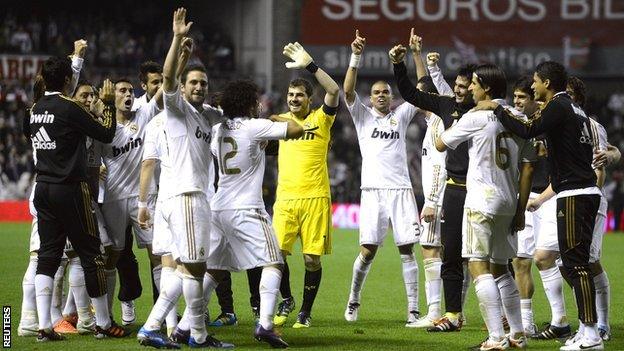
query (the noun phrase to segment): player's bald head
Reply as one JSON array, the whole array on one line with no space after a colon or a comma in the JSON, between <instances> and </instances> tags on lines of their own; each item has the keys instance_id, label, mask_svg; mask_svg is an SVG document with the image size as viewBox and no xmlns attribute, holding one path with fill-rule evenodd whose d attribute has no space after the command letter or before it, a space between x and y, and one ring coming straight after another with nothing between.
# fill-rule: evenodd
<instances>
[{"instance_id":1,"label":"player's bald head","mask_svg":"<svg viewBox=\"0 0 624 351\"><path fill-rule=\"evenodd\" d=\"M382 80L377 80L379 81L374 82L371 87L371 96L373 93L373 91L378 90L388 90L389 94L392 94L392 92L390 84L386 81Z\"/></svg>"}]
</instances>

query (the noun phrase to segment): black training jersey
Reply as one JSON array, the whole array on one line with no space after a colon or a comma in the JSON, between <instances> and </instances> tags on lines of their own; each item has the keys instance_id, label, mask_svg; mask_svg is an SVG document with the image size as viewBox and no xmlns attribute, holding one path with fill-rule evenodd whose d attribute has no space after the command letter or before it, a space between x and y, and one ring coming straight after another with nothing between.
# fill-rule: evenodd
<instances>
[{"instance_id":1,"label":"black training jersey","mask_svg":"<svg viewBox=\"0 0 624 351\"><path fill-rule=\"evenodd\" d=\"M596 176L592 168L593 146L594 142L592 136L590 122L582 109L572 102L571 98L564 92L559 92L549 102L528 121L518 118L501 106L497 107L495 112L501 123L509 130L523 138L532 138L545 132L546 136L548 155L548 161L551 183L554 191L558 193L562 191L592 187L596 185Z\"/></svg>"},{"instance_id":2,"label":"black training jersey","mask_svg":"<svg viewBox=\"0 0 624 351\"><path fill-rule=\"evenodd\" d=\"M111 142L114 136L116 126L113 122L114 106L106 105L104 121L101 121L78 103L62 94L45 92L47 93L31 108L30 115L24 122L24 131L31 140L33 148L37 182L60 183L75 183L87 180L87 159L85 138L88 136L105 143Z\"/></svg>"},{"instance_id":3,"label":"black training jersey","mask_svg":"<svg viewBox=\"0 0 624 351\"><path fill-rule=\"evenodd\" d=\"M465 113L474 107L474 104L458 104L453 97L423 92L417 89L410 80L407 75L407 68L403 62L394 65L394 73L400 94L405 101L420 108L434 113L442 119L446 130ZM446 166L447 176L456 182L465 184L469 161L468 150L469 147L468 142L462 142L455 150L449 149L447 151Z\"/></svg>"}]
</instances>

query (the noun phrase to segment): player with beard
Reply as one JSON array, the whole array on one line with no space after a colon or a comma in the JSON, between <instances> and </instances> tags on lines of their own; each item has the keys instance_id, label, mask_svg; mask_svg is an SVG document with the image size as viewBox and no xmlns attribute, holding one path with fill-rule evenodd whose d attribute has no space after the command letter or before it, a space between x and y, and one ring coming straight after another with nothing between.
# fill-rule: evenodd
<instances>
[{"instance_id":1,"label":"player with beard","mask_svg":"<svg viewBox=\"0 0 624 351\"><path fill-rule=\"evenodd\" d=\"M330 138L330 130L334 122L339 102L339 88L336 82L324 71L315 64L312 58L299 43L289 43L284 48L284 54L294 62L286 62L286 68L297 69L305 69L311 72L326 92L322 107L315 109L311 108L313 90L311 82L301 78L297 78L291 81L288 88L287 99L289 111L279 116L293 120L305 128L304 136L294 140L279 140L277 200L274 205L273 224L284 259L292 253L292 249L297 237L301 238L305 269L303 303L293 328L307 328L311 326L311 310L318 291L322 276L321 255L331 254L331 199L327 161ZM284 300L278 305L278 313L275 318L275 325L280 326L284 324L289 313L294 310L295 304L290 289L288 264L285 264L280 290Z\"/></svg>"},{"instance_id":2,"label":"player with beard","mask_svg":"<svg viewBox=\"0 0 624 351\"><path fill-rule=\"evenodd\" d=\"M447 182L442 204L442 226L441 230L442 254L441 276L443 281L446 311L443 317L437 321L434 326L426 329L431 332L461 331L462 323L462 290L464 278L463 265L463 260L461 256L461 241L462 225L461 220L466 193L466 175L468 168L468 143L463 142L456 149L447 151L446 167L447 175ZM404 100L424 110L430 111L439 116L442 120L446 129L460 119L462 115L472 108L474 104L468 90L473 70L469 67L462 68L458 74L455 84L455 97L437 95L420 91L412 84L407 75L407 69L403 61L407 50L404 46L398 45L389 50L390 59L394 66L394 73L400 93ZM436 214L430 207L428 211L423 210L422 217Z\"/></svg>"},{"instance_id":3,"label":"player with beard","mask_svg":"<svg viewBox=\"0 0 624 351\"><path fill-rule=\"evenodd\" d=\"M147 103L156 95L157 91L161 88L163 80L162 71L162 66L154 61L144 61L139 68L139 76L138 76L141 86L145 93L133 101L132 110L135 111L142 106Z\"/></svg>"}]
</instances>

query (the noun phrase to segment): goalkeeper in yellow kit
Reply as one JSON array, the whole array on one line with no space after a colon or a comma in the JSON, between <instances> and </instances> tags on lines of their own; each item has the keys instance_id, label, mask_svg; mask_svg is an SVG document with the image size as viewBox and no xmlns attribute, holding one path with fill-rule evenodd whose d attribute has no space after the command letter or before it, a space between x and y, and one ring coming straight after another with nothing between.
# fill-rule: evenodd
<instances>
[{"instance_id":1,"label":"goalkeeper in yellow kit","mask_svg":"<svg viewBox=\"0 0 624 351\"><path fill-rule=\"evenodd\" d=\"M273 224L284 258L291 253L294 242L300 236L305 264L305 273L303 299L302 305L293 328L308 328L311 324L311 310L320 284L322 272L320 259L321 255L331 253L331 200L327 160L330 138L330 130L334 122L339 102L339 86L330 76L316 65L311 57L299 43L290 43L284 47L284 54L293 61L286 63L286 67L292 69L306 69L313 75L326 92L322 106L316 109L311 108L313 89L311 82L301 78L294 79L290 82L287 95L288 112L279 116L294 120L304 128L304 134L300 138L279 142L277 198L274 207ZM290 289L288 264L285 264L280 290L283 298L274 320L275 326L282 326L286 321L288 314L294 310L295 304Z\"/></svg>"}]
</instances>

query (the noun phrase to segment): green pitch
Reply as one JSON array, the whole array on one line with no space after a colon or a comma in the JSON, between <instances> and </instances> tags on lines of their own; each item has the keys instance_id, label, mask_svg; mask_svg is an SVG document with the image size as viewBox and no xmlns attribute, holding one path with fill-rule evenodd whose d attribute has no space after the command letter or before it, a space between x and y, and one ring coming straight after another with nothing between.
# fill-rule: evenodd
<instances>
[{"instance_id":1,"label":"green pitch","mask_svg":"<svg viewBox=\"0 0 624 351\"><path fill-rule=\"evenodd\" d=\"M469 346L479 343L486 336L472 287L466 309L468 325L460 332L431 335L424 331L405 328L406 302L399 255L391 240L378 253L364 288L358 322L350 324L342 319L348 296L353 261L358 252L357 230L335 230L334 235L334 253L323 258L323 279L313 312L312 329L290 329L295 316L291 316L282 332L284 339L291 344L291 349L358 350L464 350ZM0 234L4 243L0 257L0 302L5 306L12 306L12 348L19 350L134 350L144 348L135 340L135 334L124 340L97 340L90 336L71 336L67 341L41 344L36 343L35 338L17 337L21 300L21 282L28 260L27 252L30 226L26 224L0 224ZM611 284L611 324L613 339L604 346L608 350L624 350L624 301L621 296L624 289L624 270L620 270L620 255L624 250L624 235L606 235L604 245L603 264L608 272ZM220 339L235 343L238 349L268 349L269 345L257 343L252 337L253 323L249 306L249 296L245 274L238 273L233 275L235 307L239 320L239 326L208 329ZM137 303L138 324L132 327L135 332L146 318L152 305L148 267L145 252L139 255L144 289L143 295ZM300 254L290 257L292 289L298 306L300 306L303 275L303 262ZM537 324L549 321L549 310L538 275L535 271L536 291L533 304ZM570 290L566 286L567 309L573 328L577 328L576 311ZM559 344L554 341L532 342L529 347L533 350L558 350ZM213 316L220 314L215 296L209 307ZM421 311L426 312L424 290L421 283L420 296ZM117 300L114 309L116 320L120 321L120 308ZM422 265L419 278L424 281Z\"/></svg>"}]
</instances>

